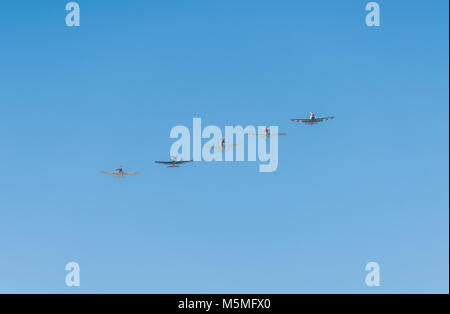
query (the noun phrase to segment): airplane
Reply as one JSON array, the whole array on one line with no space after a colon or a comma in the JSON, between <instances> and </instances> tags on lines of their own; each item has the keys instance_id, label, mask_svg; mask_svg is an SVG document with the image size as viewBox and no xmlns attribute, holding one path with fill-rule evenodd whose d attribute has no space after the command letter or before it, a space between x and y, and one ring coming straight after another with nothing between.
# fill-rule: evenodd
<instances>
[{"instance_id":1,"label":"airplane","mask_svg":"<svg viewBox=\"0 0 450 314\"><path fill-rule=\"evenodd\" d=\"M121 166L113 172L102 171L100 172L106 174L111 175L117 178L125 178L125 177L139 174L139 172L128 173L124 172L122 166Z\"/></svg>"},{"instance_id":2,"label":"airplane","mask_svg":"<svg viewBox=\"0 0 450 314\"><path fill-rule=\"evenodd\" d=\"M167 161L169 162L163 161L155 161L155 163L169 165L166 167L173 167L171 168L180 167L177 165L188 163L193 161L194 160L184 161L177 161L177 159L176 157L172 157L172 161Z\"/></svg>"},{"instance_id":3,"label":"airplane","mask_svg":"<svg viewBox=\"0 0 450 314\"><path fill-rule=\"evenodd\" d=\"M266 127L264 133L246 133L249 135L263 136L264 137L269 138L274 136L278 136L287 135L287 133L276 133L274 134L270 133L269 129L267 128Z\"/></svg>"},{"instance_id":4,"label":"airplane","mask_svg":"<svg viewBox=\"0 0 450 314\"><path fill-rule=\"evenodd\" d=\"M220 145L213 146L207 145L206 145L202 148L208 149L212 149L213 147L214 151L222 152L228 148L230 148L238 146L240 144L237 144L225 145L225 141L223 138Z\"/></svg>"},{"instance_id":5,"label":"airplane","mask_svg":"<svg viewBox=\"0 0 450 314\"><path fill-rule=\"evenodd\" d=\"M317 118L314 116L316 115L311 112L310 113L310 118L308 119L291 119L291 121L298 122L302 122L306 124L307 125L313 125L320 122L328 120L334 119L334 116L327 117L321 118Z\"/></svg>"}]
</instances>

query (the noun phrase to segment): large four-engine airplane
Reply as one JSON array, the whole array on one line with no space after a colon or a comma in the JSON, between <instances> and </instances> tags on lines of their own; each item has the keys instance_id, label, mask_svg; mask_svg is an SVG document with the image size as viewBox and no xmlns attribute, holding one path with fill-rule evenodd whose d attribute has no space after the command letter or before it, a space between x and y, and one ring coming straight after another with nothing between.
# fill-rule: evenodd
<instances>
[{"instance_id":1,"label":"large four-engine airplane","mask_svg":"<svg viewBox=\"0 0 450 314\"><path fill-rule=\"evenodd\" d=\"M316 118L315 114L311 113L310 114L310 118L308 119L291 119L291 121L297 122L301 122L306 124L307 125L313 125L320 122L328 120L334 119L334 116L325 117L321 118Z\"/></svg>"}]
</instances>

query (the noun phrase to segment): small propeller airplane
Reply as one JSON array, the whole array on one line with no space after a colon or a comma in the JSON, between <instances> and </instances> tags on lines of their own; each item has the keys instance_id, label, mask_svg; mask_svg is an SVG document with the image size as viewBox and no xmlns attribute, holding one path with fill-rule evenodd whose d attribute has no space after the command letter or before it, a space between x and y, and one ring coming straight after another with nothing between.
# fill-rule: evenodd
<instances>
[{"instance_id":1,"label":"small propeller airplane","mask_svg":"<svg viewBox=\"0 0 450 314\"><path fill-rule=\"evenodd\" d=\"M260 136L268 138L276 136L280 136L287 135L287 133L270 133L269 129L267 128L266 127L264 133L246 133L249 135L253 135Z\"/></svg>"},{"instance_id":2,"label":"small propeller airplane","mask_svg":"<svg viewBox=\"0 0 450 314\"><path fill-rule=\"evenodd\" d=\"M308 119L291 119L291 121L296 122L301 122L306 124L307 125L313 125L323 121L334 119L334 116L320 118L316 118L315 114L311 112L310 113L310 118Z\"/></svg>"},{"instance_id":3,"label":"small propeller airplane","mask_svg":"<svg viewBox=\"0 0 450 314\"><path fill-rule=\"evenodd\" d=\"M123 171L123 167L121 166L113 172L101 171L102 173L107 174L113 176L117 178L125 178L125 177L139 174L139 172L127 173Z\"/></svg>"},{"instance_id":4,"label":"small propeller airplane","mask_svg":"<svg viewBox=\"0 0 450 314\"><path fill-rule=\"evenodd\" d=\"M229 148L235 147L239 145L240 144L235 144L227 145L226 146L225 141L223 138L220 145L213 146L207 145L203 146L204 149L214 149L214 151L221 152Z\"/></svg>"},{"instance_id":5,"label":"small propeller airplane","mask_svg":"<svg viewBox=\"0 0 450 314\"><path fill-rule=\"evenodd\" d=\"M171 157L172 159L172 161L155 161L155 163L169 165L166 167L173 167L171 168L179 167L180 164L183 164L188 163L193 161L194 160L184 161L177 161L177 158L175 157Z\"/></svg>"}]
</instances>

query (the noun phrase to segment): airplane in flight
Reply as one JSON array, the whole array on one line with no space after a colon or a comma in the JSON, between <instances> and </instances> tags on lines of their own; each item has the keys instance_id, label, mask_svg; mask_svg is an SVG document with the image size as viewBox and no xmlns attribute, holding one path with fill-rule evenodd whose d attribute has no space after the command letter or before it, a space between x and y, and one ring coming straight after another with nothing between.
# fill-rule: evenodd
<instances>
[{"instance_id":1,"label":"airplane in flight","mask_svg":"<svg viewBox=\"0 0 450 314\"><path fill-rule=\"evenodd\" d=\"M194 160L184 161L178 161L176 157L172 157L172 161L155 161L155 163L169 165L166 167L176 168L174 167L179 167L180 164L183 164L188 163L193 161Z\"/></svg>"},{"instance_id":2,"label":"airplane in flight","mask_svg":"<svg viewBox=\"0 0 450 314\"><path fill-rule=\"evenodd\" d=\"M275 136L280 136L287 135L287 133L270 133L269 129L267 128L266 127L264 133L246 133L249 135L253 135L260 136L268 138Z\"/></svg>"},{"instance_id":3,"label":"airplane in flight","mask_svg":"<svg viewBox=\"0 0 450 314\"><path fill-rule=\"evenodd\" d=\"M121 166L113 172L101 171L102 173L107 174L113 176L117 178L124 178L128 176L131 176L139 174L139 172L127 173L123 171L123 167Z\"/></svg>"},{"instance_id":4,"label":"airplane in flight","mask_svg":"<svg viewBox=\"0 0 450 314\"><path fill-rule=\"evenodd\" d=\"M316 118L315 114L311 112L310 113L310 118L308 119L291 119L291 121L296 122L301 122L306 124L307 125L313 125L323 121L334 119L334 116L320 118Z\"/></svg>"},{"instance_id":5,"label":"airplane in flight","mask_svg":"<svg viewBox=\"0 0 450 314\"><path fill-rule=\"evenodd\" d=\"M213 146L207 145L203 146L203 148L208 149L214 149L214 151L221 152L229 148L235 147L239 145L240 144L235 144L227 145L226 146L225 141L223 138L220 145Z\"/></svg>"}]
</instances>

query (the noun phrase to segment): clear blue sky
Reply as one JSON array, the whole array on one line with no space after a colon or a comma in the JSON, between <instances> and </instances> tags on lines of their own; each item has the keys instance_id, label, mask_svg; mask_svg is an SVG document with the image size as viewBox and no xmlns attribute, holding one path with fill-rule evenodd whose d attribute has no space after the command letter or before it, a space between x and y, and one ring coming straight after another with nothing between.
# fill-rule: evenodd
<instances>
[{"instance_id":1,"label":"clear blue sky","mask_svg":"<svg viewBox=\"0 0 450 314\"><path fill-rule=\"evenodd\" d=\"M449 292L449 110L449 82L448 1L378 1L381 7L381 27L376 29L365 26L365 1L278 1L272 0L132 1L80 0L81 28L65 27L66 1L17 1L3 2L0 7L0 161L2 167L0 185L0 292L21 292L276 293L334 292L339 293ZM205 125L278 125L288 135L279 141L279 167L275 173L258 173L258 163L194 163L175 170L155 165L154 160L169 159L170 129L178 124L191 126L193 117L201 117ZM312 127L291 123L290 118L307 116L310 110L320 115L335 115L337 119ZM81 287L65 287L65 265L72 260L81 266ZM372 260L381 266L381 287L365 286L365 265ZM99 172L114 169L122 164L130 171L140 171L142 175L118 181Z\"/></svg>"}]
</instances>

